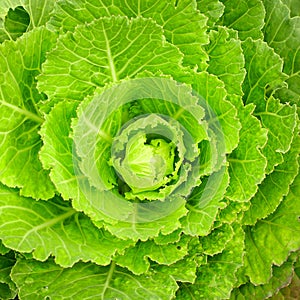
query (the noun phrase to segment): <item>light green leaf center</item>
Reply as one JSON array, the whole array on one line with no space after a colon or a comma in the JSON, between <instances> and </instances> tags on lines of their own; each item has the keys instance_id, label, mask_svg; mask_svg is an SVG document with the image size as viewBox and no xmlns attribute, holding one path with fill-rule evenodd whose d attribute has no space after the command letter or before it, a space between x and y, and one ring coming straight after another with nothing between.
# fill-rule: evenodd
<instances>
[{"instance_id":1,"label":"light green leaf center","mask_svg":"<svg viewBox=\"0 0 300 300\"><path fill-rule=\"evenodd\" d=\"M169 180L167 176L171 174L174 170L175 145L173 143L169 143L161 138L153 139L148 142L145 134L136 139L135 137L131 138L126 148L126 155L118 171L126 183L135 191L150 190L154 190L165 184Z\"/></svg>"}]
</instances>

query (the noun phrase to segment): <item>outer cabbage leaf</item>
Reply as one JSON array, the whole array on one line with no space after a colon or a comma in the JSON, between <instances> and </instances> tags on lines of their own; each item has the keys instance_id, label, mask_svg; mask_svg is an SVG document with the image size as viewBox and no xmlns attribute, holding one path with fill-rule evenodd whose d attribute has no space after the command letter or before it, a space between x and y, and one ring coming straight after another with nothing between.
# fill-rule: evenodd
<instances>
[{"instance_id":1,"label":"outer cabbage leaf","mask_svg":"<svg viewBox=\"0 0 300 300\"><path fill-rule=\"evenodd\" d=\"M256 223L255 227L248 227L246 231L246 245L245 264L246 274L254 284L264 284L268 282L271 277L272 264L281 265L286 259L290 251L294 251L300 248L300 224L299 220L300 212L300 203L299 199L300 189L300 176L298 175L292 185L288 194L274 213L267 218Z\"/></svg>"},{"instance_id":2,"label":"outer cabbage leaf","mask_svg":"<svg viewBox=\"0 0 300 300\"><path fill-rule=\"evenodd\" d=\"M54 96L60 99L81 100L87 95L92 94L97 86L103 86L107 83L114 82L127 77L133 77L138 73L144 70L153 71L175 69L183 58L176 47L164 41L163 36L162 28L157 25L150 19L137 18L129 20L127 17L122 17L118 16L109 18L105 17L94 21L90 24L77 26L74 33L69 32L59 38L55 49L48 54L46 62L43 65L43 72L38 78L38 88L49 96Z\"/></svg>"},{"instance_id":3,"label":"outer cabbage leaf","mask_svg":"<svg viewBox=\"0 0 300 300\"><path fill-rule=\"evenodd\" d=\"M265 14L264 7L261 0L249 0L251 1L243 0L221 0L225 6L225 9L223 17L220 22L225 25L238 31L240 39L243 40L248 37L252 37L254 39L262 38L262 34L261 30L264 24L264 18Z\"/></svg>"},{"instance_id":4,"label":"outer cabbage leaf","mask_svg":"<svg viewBox=\"0 0 300 300\"><path fill-rule=\"evenodd\" d=\"M10 251L10 252L4 255L0 255L0 298L3 300L9 299L13 299L16 295L17 293L17 289L14 283L10 277L10 272L16 261L15 259L15 255L13 251Z\"/></svg>"},{"instance_id":5,"label":"outer cabbage leaf","mask_svg":"<svg viewBox=\"0 0 300 300\"><path fill-rule=\"evenodd\" d=\"M219 19L223 14L224 10L224 5L218 0L197 0L197 7L199 11L208 17L208 19L207 24L210 26L208 27L213 27L214 25Z\"/></svg>"},{"instance_id":6,"label":"outer cabbage leaf","mask_svg":"<svg viewBox=\"0 0 300 300\"><path fill-rule=\"evenodd\" d=\"M10 39L14 40L25 32L41 26L46 24L45 23L49 20L51 11L53 10L55 2L54 0L2 0L0 6L0 42L3 42L5 40Z\"/></svg>"},{"instance_id":7,"label":"outer cabbage leaf","mask_svg":"<svg viewBox=\"0 0 300 300\"><path fill-rule=\"evenodd\" d=\"M261 128L260 122L252 115L253 107L249 106L245 108L242 106L241 99L243 94L242 85L246 73L244 67L245 61L241 43L237 36L236 32L222 27L218 27L218 31L210 31L210 43L206 48L210 57L210 63L207 71L212 72L224 81L227 92L227 99L235 105L238 109L238 117L242 126L239 135L239 143L237 148L228 156L229 168L230 184L226 194L230 199L238 201L247 201L254 195L257 189L257 185L263 180L265 173L266 160L261 151L267 140L267 134L266 130ZM234 204L234 208L231 203L222 214L222 218L233 217L230 222L236 219L239 209L246 210L245 204ZM228 130L228 137L232 137ZM234 209L235 213L230 210Z\"/></svg>"},{"instance_id":8,"label":"outer cabbage leaf","mask_svg":"<svg viewBox=\"0 0 300 300\"><path fill-rule=\"evenodd\" d=\"M172 276L177 282L194 283L194 282L196 278L196 272L198 265L193 259L183 259L169 266L163 265L157 265L153 268L159 272Z\"/></svg>"},{"instance_id":9,"label":"outer cabbage leaf","mask_svg":"<svg viewBox=\"0 0 300 300\"><path fill-rule=\"evenodd\" d=\"M197 268L207 263L207 257L203 253L202 245L201 245L199 240L196 236L195 238L189 240L188 247L188 255L183 258L185 259L180 260L175 263L168 266L165 265L151 264L151 269L157 272L167 274L171 276L177 281L188 283L194 283L196 276L196 272Z\"/></svg>"},{"instance_id":10,"label":"outer cabbage leaf","mask_svg":"<svg viewBox=\"0 0 300 300\"><path fill-rule=\"evenodd\" d=\"M222 170L218 172L213 174L209 177L204 178L202 184L194 189L187 202L188 213L186 217L182 218L181 222L183 230L185 234L205 236L210 232L217 215L219 208L225 206L221 201L228 186L229 182L229 178L227 170ZM214 184L207 187L209 181L213 182ZM217 186L218 188L217 190L213 189Z\"/></svg>"},{"instance_id":11,"label":"outer cabbage leaf","mask_svg":"<svg viewBox=\"0 0 300 300\"><path fill-rule=\"evenodd\" d=\"M0 255L4 255L8 253L10 250L10 249L4 246L1 240L0 241Z\"/></svg>"},{"instance_id":12,"label":"outer cabbage leaf","mask_svg":"<svg viewBox=\"0 0 300 300\"><path fill-rule=\"evenodd\" d=\"M214 115L210 115L208 119L207 119L210 126L215 130L222 130L222 132L218 133L219 144L224 142L220 139L224 139L225 145L225 152L230 153L237 147L239 139L239 132L241 128L240 122L237 116L238 113L237 110L233 104L226 100L227 93L223 83L217 77L206 72L202 72L200 73L192 73L191 77L188 81L197 94L204 98L208 106Z\"/></svg>"},{"instance_id":13,"label":"outer cabbage leaf","mask_svg":"<svg viewBox=\"0 0 300 300\"><path fill-rule=\"evenodd\" d=\"M287 286L283 288L275 295L270 299L275 300L295 300L299 299L300 293L300 276L299 257L298 260L295 265L294 267L294 271L292 279L288 286Z\"/></svg>"},{"instance_id":14,"label":"outer cabbage leaf","mask_svg":"<svg viewBox=\"0 0 300 300\"><path fill-rule=\"evenodd\" d=\"M33 258L40 260L46 260L51 254L55 256L55 261L59 264L65 267L71 266L76 262L80 260L87 261L92 261L104 265L109 264L112 256L118 251L122 252L123 249L133 244L133 242L120 240L103 230L96 228L87 216L77 212L66 203L58 199L46 201L36 201L32 199L19 196L17 191L0 186L0 237L5 245L10 248L22 252L33 252Z\"/></svg>"},{"instance_id":15,"label":"outer cabbage leaf","mask_svg":"<svg viewBox=\"0 0 300 300\"><path fill-rule=\"evenodd\" d=\"M5 300L10 299L14 299L16 295L16 291L12 291L9 286L5 283L0 283L0 295L1 299Z\"/></svg>"},{"instance_id":16,"label":"outer cabbage leaf","mask_svg":"<svg viewBox=\"0 0 300 300\"><path fill-rule=\"evenodd\" d=\"M273 265L273 275L268 283L264 285L260 285L256 286L250 283L243 285L237 289L233 290L230 299L244 300L253 299L269 299L271 295L275 294L282 288L290 283L293 275L294 264L297 254L293 253L288 259L288 260L278 267ZM287 298L283 298L286 300Z\"/></svg>"},{"instance_id":17,"label":"outer cabbage leaf","mask_svg":"<svg viewBox=\"0 0 300 300\"><path fill-rule=\"evenodd\" d=\"M219 224L227 223L231 224L235 222L241 223L242 217L243 217L243 213L248 210L251 204L251 202L250 201L246 202L234 202L228 199L229 198L224 198L222 202L224 206L226 206L224 209L220 210L216 219L215 227L216 226L217 227L221 225Z\"/></svg>"},{"instance_id":18,"label":"outer cabbage leaf","mask_svg":"<svg viewBox=\"0 0 300 300\"><path fill-rule=\"evenodd\" d=\"M83 24L86 22L90 22L97 18L105 16L109 17L115 15L126 16L130 18L139 17L150 18L163 28L167 41L178 47L184 55L184 63L191 65L199 65L204 68L208 59L207 55L201 46L208 43L208 37L206 31L206 17L197 10L196 0L184 0L163 2L159 0L138 1L130 0L125 2L121 0L115 1L110 0L105 2L98 0L89 1L85 0L72 2L58 1L50 23L55 29L62 28L63 31L73 31L78 24Z\"/></svg>"},{"instance_id":19,"label":"outer cabbage leaf","mask_svg":"<svg viewBox=\"0 0 300 300\"><path fill-rule=\"evenodd\" d=\"M262 219L266 217L270 214L274 212L282 200L284 196L288 194L291 183L293 182L299 170L298 159L300 151L300 140L297 131L296 135L290 149L287 153L282 156L284 160L282 164L278 165L272 173L268 175L259 187L257 193L251 200L251 205L249 209L245 213L243 219L243 224L255 224L257 220Z\"/></svg>"},{"instance_id":20,"label":"outer cabbage leaf","mask_svg":"<svg viewBox=\"0 0 300 300\"><path fill-rule=\"evenodd\" d=\"M244 233L238 224L235 224L234 229L234 234L233 239L229 242L222 253L209 258L207 264L199 266L197 273L197 277L194 284L182 284L176 295L176 299L192 300L193 299L227 299L230 295L232 289L237 279L236 278L235 274L238 268L242 265L243 261L244 237Z\"/></svg>"},{"instance_id":21,"label":"outer cabbage leaf","mask_svg":"<svg viewBox=\"0 0 300 300\"><path fill-rule=\"evenodd\" d=\"M40 132L43 141L43 145L39 153L39 157L45 169L50 170L50 177L52 181L64 200L73 199L82 195L79 189L73 165L72 154L72 146L73 142L70 136L70 127L71 119L75 117L78 103L74 102L65 102L61 102L56 105L49 114L45 115L45 121L42 126Z\"/></svg>"},{"instance_id":22,"label":"outer cabbage leaf","mask_svg":"<svg viewBox=\"0 0 300 300\"><path fill-rule=\"evenodd\" d=\"M5 184L11 187L17 187L21 188L21 194L25 196L31 196L38 199L40 198L47 199L54 195L54 187L48 176L48 172L43 170L37 154L41 146L41 141L38 134L38 130L43 120L37 108L37 103L43 99L43 96L39 94L36 88L36 81L35 77L39 74L41 65L45 60L45 54L53 47L57 35L43 28L39 28L28 33L15 42L5 42L0 47L0 107L1 111L0 128L1 141L0 146L0 180Z\"/></svg>"},{"instance_id":23,"label":"outer cabbage leaf","mask_svg":"<svg viewBox=\"0 0 300 300\"><path fill-rule=\"evenodd\" d=\"M287 6L281 2L290 2L288 1L282 1L278 0L274 1L270 0L263 0L266 11L266 18L265 25L263 29L265 41L284 59L284 72L290 76L287 79L288 88L283 88L278 94L284 99L288 98L288 100L299 105L300 97L300 50L300 18L299 14L292 18L291 19L290 12ZM298 5L298 13L299 11L299 4L294 5ZM291 1L291 6L293 1Z\"/></svg>"},{"instance_id":24,"label":"outer cabbage leaf","mask_svg":"<svg viewBox=\"0 0 300 300\"><path fill-rule=\"evenodd\" d=\"M300 14L300 6L298 1L296 0L281 0L281 2L289 7L290 11L291 18L292 17L299 16Z\"/></svg>"},{"instance_id":25,"label":"outer cabbage leaf","mask_svg":"<svg viewBox=\"0 0 300 300\"><path fill-rule=\"evenodd\" d=\"M181 236L182 230L180 229L177 230L168 235L164 235L160 234L152 240L158 245L166 245L170 243L174 243L179 241Z\"/></svg>"},{"instance_id":26,"label":"outer cabbage leaf","mask_svg":"<svg viewBox=\"0 0 300 300\"><path fill-rule=\"evenodd\" d=\"M243 93L241 86L246 86L243 82L245 75L244 64L245 62L241 42L239 41L235 32L222 27L218 27L218 31L211 31L210 36L211 42L206 48L210 57L209 71L215 74L224 81L227 92L227 99L233 103L238 109L238 116L242 126L239 136L239 143L237 148L228 156L229 168L230 184L226 194L228 198L238 201L248 201L255 193L257 189L257 185L262 182L265 175L266 160L261 150L265 145L267 141L267 131L261 127L261 123L252 115L254 106L243 107L241 101L241 97ZM226 218L231 215L235 219L240 208L243 210L247 209L244 204L234 204L236 213L226 213ZM229 205L225 212L232 210L232 205ZM231 137L229 131L227 136ZM225 213L223 213L223 218L225 217ZM263 89L262 95L265 94Z\"/></svg>"},{"instance_id":27,"label":"outer cabbage leaf","mask_svg":"<svg viewBox=\"0 0 300 300\"><path fill-rule=\"evenodd\" d=\"M203 248L203 252L208 255L212 256L221 253L225 249L227 244L230 242L233 237L234 233L232 226L227 223L225 223L218 227L213 230L212 230L210 234L202 238L200 238Z\"/></svg>"},{"instance_id":28,"label":"outer cabbage leaf","mask_svg":"<svg viewBox=\"0 0 300 300\"><path fill-rule=\"evenodd\" d=\"M266 98L265 96L266 90L269 92L283 85L283 81L288 77L282 72L283 61L268 44L260 40L255 41L249 38L241 44L242 46L245 57L245 66L247 71L247 75L243 84L243 90L245 94L244 99L245 103L254 103L256 106L256 111L263 111L266 106Z\"/></svg>"},{"instance_id":29,"label":"outer cabbage leaf","mask_svg":"<svg viewBox=\"0 0 300 300\"><path fill-rule=\"evenodd\" d=\"M266 172L268 174L273 171L275 166L283 162L283 154L287 152L290 149L293 136L298 132L294 133L297 122L297 107L286 104L280 104L280 100L270 97L267 101L265 110L256 113L255 115L260 118L262 124L264 128L268 129L268 140L262 152L268 161Z\"/></svg>"},{"instance_id":30,"label":"outer cabbage leaf","mask_svg":"<svg viewBox=\"0 0 300 300\"><path fill-rule=\"evenodd\" d=\"M149 295L153 299L161 299L163 300L172 299L178 287L175 281L171 276L158 273L136 276L126 270L119 267L113 263L109 266L105 267L89 263L78 263L71 268L64 269L55 264L51 260L44 262L39 262L32 260L23 260L18 261L13 269L11 276L19 289L19 294L21 299L28 300L37 297L41 298L70 299L90 299L92 297L103 300L110 299L119 299L126 300L135 299L140 300L149 299Z\"/></svg>"},{"instance_id":31,"label":"outer cabbage leaf","mask_svg":"<svg viewBox=\"0 0 300 300\"><path fill-rule=\"evenodd\" d=\"M79 162L73 154L73 143L71 125L72 118L76 118L76 110L78 106L78 102L64 101L54 105L50 113L45 117L46 119L40 131L44 144L40 151L39 155L45 169L50 170L50 176L60 194L65 200L72 199L74 208L82 212L82 204L86 202L86 197L81 188L80 189L78 174L75 173L75 164ZM58 125L57 120L61 120ZM91 213L91 217L95 216ZM103 227L101 224L99 227Z\"/></svg>"},{"instance_id":32,"label":"outer cabbage leaf","mask_svg":"<svg viewBox=\"0 0 300 300\"><path fill-rule=\"evenodd\" d=\"M139 275L145 273L149 270L150 264L149 259L161 265L166 265L170 266L180 260L188 254L188 246L191 239L190 237L182 237L181 240L176 243L170 243L167 245L157 245L154 241L150 240L143 242L137 242L137 244L125 250L124 254L115 258L116 263L121 266L127 268L135 274Z\"/></svg>"},{"instance_id":33,"label":"outer cabbage leaf","mask_svg":"<svg viewBox=\"0 0 300 300\"><path fill-rule=\"evenodd\" d=\"M261 153L260 149L264 146L267 140L267 131L261 127L260 123L252 114L254 107L253 105L247 105L246 107L239 110L239 114L242 127L240 134L240 142L237 148L230 154L228 159L229 163L229 168L230 184L227 190L226 195L229 199L237 201L248 201L256 193L258 184L261 183L265 176L265 170L267 162L265 157Z\"/></svg>"},{"instance_id":34,"label":"outer cabbage leaf","mask_svg":"<svg viewBox=\"0 0 300 300\"><path fill-rule=\"evenodd\" d=\"M219 26L214 30L210 31L210 43L205 48L209 55L209 62L208 71L218 76L224 83L228 94L226 98L238 107L240 106L240 101L236 99L233 95L239 96L243 96L242 85L246 74L244 67L245 61L241 45L241 42L238 38L237 32L229 28Z\"/></svg>"},{"instance_id":35,"label":"outer cabbage leaf","mask_svg":"<svg viewBox=\"0 0 300 300\"><path fill-rule=\"evenodd\" d=\"M185 203L176 208L176 210L165 217L159 219L152 222L144 223L139 223L119 222L114 224L108 223L104 223L101 221L93 221L97 226L101 227L103 226L114 235L122 239L129 239L136 240L140 239L140 240L144 241L152 237L156 237L161 233L165 235L169 234L178 229L181 228L180 218L187 214L187 210L185 207Z\"/></svg>"},{"instance_id":36,"label":"outer cabbage leaf","mask_svg":"<svg viewBox=\"0 0 300 300\"><path fill-rule=\"evenodd\" d=\"M233 196L233 192L229 192L231 199L246 199L241 190L241 182L245 182L245 177L243 177L245 170L241 164L246 163L242 153L245 142L245 132L250 123L258 127L256 120L249 115L251 112L250 108L244 109L242 102L243 95L242 86L246 72L244 68L245 61L240 41L235 31L222 27L218 27L216 31L210 31L210 43L206 48L210 58L209 71L215 74L224 82L227 93L226 100L230 101L237 109L240 122L243 127L239 132L238 141L241 143L229 157L239 155L239 160L230 163L230 169L231 184L228 190L236 189L236 196ZM247 134L252 144L251 157L260 162L259 164L263 169L263 159L260 153L255 146L261 147L262 143L265 139L264 134L260 129L255 133L251 133L251 138L248 131ZM230 222L236 219L240 206L245 204L230 204L223 212L221 218L226 219L230 218ZM256 181L253 180L246 183L252 185L251 189L255 189ZM255 135L260 135L260 141L258 146ZM228 138L232 137L229 130L227 133ZM262 177L262 170L260 170L260 173ZM240 173L243 176L239 177ZM226 114L223 116L226 118ZM244 161L240 163L236 162Z\"/></svg>"}]
</instances>

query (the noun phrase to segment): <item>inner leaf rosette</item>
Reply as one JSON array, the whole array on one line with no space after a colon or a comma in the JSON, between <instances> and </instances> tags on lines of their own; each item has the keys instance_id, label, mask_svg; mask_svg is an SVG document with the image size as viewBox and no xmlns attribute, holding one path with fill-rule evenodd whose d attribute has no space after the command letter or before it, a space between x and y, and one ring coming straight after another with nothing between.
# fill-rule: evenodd
<instances>
[{"instance_id":1,"label":"inner leaf rosette","mask_svg":"<svg viewBox=\"0 0 300 300\"><path fill-rule=\"evenodd\" d=\"M183 139L184 134L177 121L165 120L166 116L161 116L154 114L148 114L125 124L119 135L114 137L112 147L112 164L119 177L119 192L124 195L126 199L138 200L162 200L184 181L187 181L187 175L191 167L192 162L198 158L198 149L195 148L193 152L189 154L188 160L184 162L186 151L189 145L185 145ZM189 136L186 131L185 136ZM190 142L194 142L191 138Z\"/></svg>"},{"instance_id":2,"label":"inner leaf rosette","mask_svg":"<svg viewBox=\"0 0 300 300\"><path fill-rule=\"evenodd\" d=\"M78 182L85 198L81 199L80 208L97 223L103 221L111 225L117 222L134 223L147 223L159 220L177 212L178 219L186 214L185 204L193 189L201 184L201 177L206 177L205 186L206 191L200 201L206 202L213 198L213 194L218 188L211 185L220 184L220 180L206 178L215 173L220 177L224 176L225 145L221 127L214 113L203 98L195 93L188 85L180 84L173 80L159 77L153 78L141 78L123 81L106 88L92 99L88 99L79 107L77 120L74 129L73 161Z\"/></svg>"}]
</instances>

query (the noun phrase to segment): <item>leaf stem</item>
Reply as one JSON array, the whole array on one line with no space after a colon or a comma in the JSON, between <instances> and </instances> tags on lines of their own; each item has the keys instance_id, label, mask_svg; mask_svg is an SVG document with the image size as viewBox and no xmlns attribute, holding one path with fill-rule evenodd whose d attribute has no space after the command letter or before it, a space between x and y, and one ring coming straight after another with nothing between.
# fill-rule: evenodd
<instances>
[{"instance_id":1,"label":"leaf stem","mask_svg":"<svg viewBox=\"0 0 300 300\"><path fill-rule=\"evenodd\" d=\"M115 261L112 261L106 280L104 284L103 290L101 295L101 299L104 300L105 300L105 293L109 286L109 284L111 280L113 273L115 269L116 265Z\"/></svg>"},{"instance_id":2,"label":"leaf stem","mask_svg":"<svg viewBox=\"0 0 300 300\"><path fill-rule=\"evenodd\" d=\"M6 102L2 100L0 100L0 104L5 106L13 110L14 111L18 112L19 114L23 115L27 118L32 120L38 123L43 123L44 121L44 119L27 110L21 108L17 106Z\"/></svg>"}]
</instances>

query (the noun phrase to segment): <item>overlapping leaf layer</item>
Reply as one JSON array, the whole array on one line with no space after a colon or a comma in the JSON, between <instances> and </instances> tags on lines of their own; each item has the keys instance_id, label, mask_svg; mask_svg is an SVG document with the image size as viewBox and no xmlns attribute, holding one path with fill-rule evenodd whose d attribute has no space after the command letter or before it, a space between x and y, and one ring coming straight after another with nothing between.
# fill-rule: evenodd
<instances>
[{"instance_id":1,"label":"overlapping leaf layer","mask_svg":"<svg viewBox=\"0 0 300 300\"><path fill-rule=\"evenodd\" d=\"M299 155L300 151L300 4L292 0L152 0L148 1L72 0L3 0L0 7L0 299L7 299L149 299L295 299L299 299L300 197Z\"/></svg>"}]
</instances>

